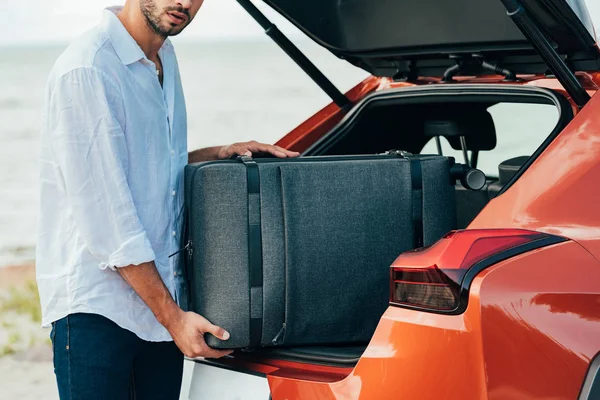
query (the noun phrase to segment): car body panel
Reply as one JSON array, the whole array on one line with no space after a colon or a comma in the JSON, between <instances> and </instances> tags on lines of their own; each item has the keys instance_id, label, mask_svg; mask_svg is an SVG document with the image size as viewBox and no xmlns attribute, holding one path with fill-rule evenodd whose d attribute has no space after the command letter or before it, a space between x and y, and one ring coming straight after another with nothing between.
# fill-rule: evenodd
<instances>
[{"instance_id":1,"label":"car body panel","mask_svg":"<svg viewBox=\"0 0 600 400\"><path fill-rule=\"evenodd\" d=\"M580 246L572 243L538 252L491 269L484 277L480 290L481 324L487 381L488 399L538 398L569 399L576 398L591 360L600 348L600 264Z\"/></svg>"},{"instance_id":2,"label":"car body panel","mask_svg":"<svg viewBox=\"0 0 600 400\"><path fill-rule=\"evenodd\" d=\"M385 313L367 349L355 368L346 378L334 383L314 382L285 376L285 371L279 370L279 375L268 375L273 400L317 399L324 400L401 399L510 399L535 398L572 399L576 397L585 376L589 362L600 348L600 264L588 252L575 242L569 241L508 259L482 272L473 282L466 312L460 315L443 315L391 307Z\"/></svg>"}]
</instances>

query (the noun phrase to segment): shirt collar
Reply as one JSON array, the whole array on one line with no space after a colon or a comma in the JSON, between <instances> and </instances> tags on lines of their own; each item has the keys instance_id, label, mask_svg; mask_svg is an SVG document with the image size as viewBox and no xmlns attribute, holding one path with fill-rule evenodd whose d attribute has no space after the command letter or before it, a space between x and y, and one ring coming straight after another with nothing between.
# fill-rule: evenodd
<instances>
[{"instance_id":1,"label":"shirt collar","mask_svg":"<svg viewBox=\"0 0 600 400\"><path fill-rule=\"evenodd\" d=\"M109 7L104 10L101 26L107 32L111 39L112 44L120 60L126 65L132 64L142 59L147 59L144 53L137 43L125 28L117 16L118 13L122 10L123 6L112 6L114 7ZM161 49L171 48L171 43L167 37Z\"/></svg>"}]
</instances>

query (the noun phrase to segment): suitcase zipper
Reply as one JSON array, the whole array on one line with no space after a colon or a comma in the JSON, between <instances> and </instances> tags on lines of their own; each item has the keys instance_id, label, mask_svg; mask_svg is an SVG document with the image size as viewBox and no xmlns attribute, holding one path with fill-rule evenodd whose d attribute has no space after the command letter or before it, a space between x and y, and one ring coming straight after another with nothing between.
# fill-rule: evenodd
<instances>
[{"instance_id":1,"label":"suitcase zipper","mask_svg":"<svg viewBox=\"0 0 600 400\"><path fill-rule=\"evenodd\" d=\"M403 158L407 158L408 156L412 156L413 154L409 152L401 150L397 150L393 149L391 150L385 151L384 153L380 153L380 155L394 155L399 156Z\"/></svg>"},{"instance_id":2,"label":"suitcase zipper","mask_svg":"<svg viewBox=\"0 0 600 400\"><path fill-rule=\"evenodd\" d=\"M286 324L285 321L282 325L282 327L280 330L272 340L272 342L275 346L279 341L279 340L285 333L286 328Z\"/></svg>"},{"instance_id":3,"label":"suitcase zipper","mask_svg":"<svg viewBox=\"0 0 600 400\"><path fill-rule=\"evenodd\" d=\"M290 158L286 159L274 158L255 158L244 156L260 164L275 163L284 161L288 162L306 162L330 160L333 161L345 161L366 160L379 159L383 156L400 156L404 157L414 155L410 152L398 150L389 150L383 153L351 155L333 155L317 156ZM214 164L235 163L241 162L242 155L235 158L208 161L191 164L190 165L195 166L194 175L199 166L205 166ZM192 176L192 183L194 179Z\"/></svg>"},{"instance_id":4,"label":"suitcase zipper","mask_svg":"<svg viewBox=\"0 0 600 400\"><path fill-rule=\"evenodd\" d=\"M186 244L188 256L188 260L192 261L193 249L193 243L191 239L189 240L188 240L187 244Z\"/></svg>"},{"instance_id":5,"label":"suitcase zipper","mask_svg":"<svg viewBox=\"0 0 600 400\"><path fill-rule=\"evenodd\" d=\"M167 257L170 258L181 252L185 250L187 250L189 260L190 258L190 261L193 253L192 242L193 241L189 240L188 241L184 247L172 254Z\"/></svg>"}]
</instances>

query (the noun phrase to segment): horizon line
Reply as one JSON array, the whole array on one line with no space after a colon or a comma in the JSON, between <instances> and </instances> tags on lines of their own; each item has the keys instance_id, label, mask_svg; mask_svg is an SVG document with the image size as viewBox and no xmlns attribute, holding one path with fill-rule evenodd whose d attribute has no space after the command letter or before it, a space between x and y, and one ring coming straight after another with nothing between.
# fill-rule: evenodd
<instances>
[{"instance_id":1,"label":"horizon line","mask_svg":"<svg viewBox=\"0 0 600 400\"><path fill-rule=\"evenodd\" d=\"M233 35L229 36L199 36L186 38L170 39L175 42L175 45L180 44L208 43L213 42L226 42L230 43L235 42L273 42L267 35L240 35L238 36ZM68 46L76 37L70 39L28 40L13 42L8 41L4 42L0 41L0 48L38 47L53 47ZM310 38L299 36L293 36L289 38L295 42L311 42Z\"/></svg>"}]
</instances>

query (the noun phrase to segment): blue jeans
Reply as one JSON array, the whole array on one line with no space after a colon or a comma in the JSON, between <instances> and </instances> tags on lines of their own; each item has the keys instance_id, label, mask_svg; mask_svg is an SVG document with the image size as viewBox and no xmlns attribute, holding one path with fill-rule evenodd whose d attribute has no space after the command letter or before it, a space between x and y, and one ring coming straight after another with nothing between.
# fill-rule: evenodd
<instances>
[{"instance_id":1,"label":"blue jeans","mask_svg":"<svg viewBox=\"0 0 600 400\"><path fill-rule=\"evenodd\" d=\"M51 336L54 356L54 368L61 400L128 400L132 399L145 400L150 399L173 400L179 399L183 370L183 355L173 342L147 342L140 339L133 333L120 327L105 317L93 314L72 314L52 324Z\"/></svg>"}]
</instances>

